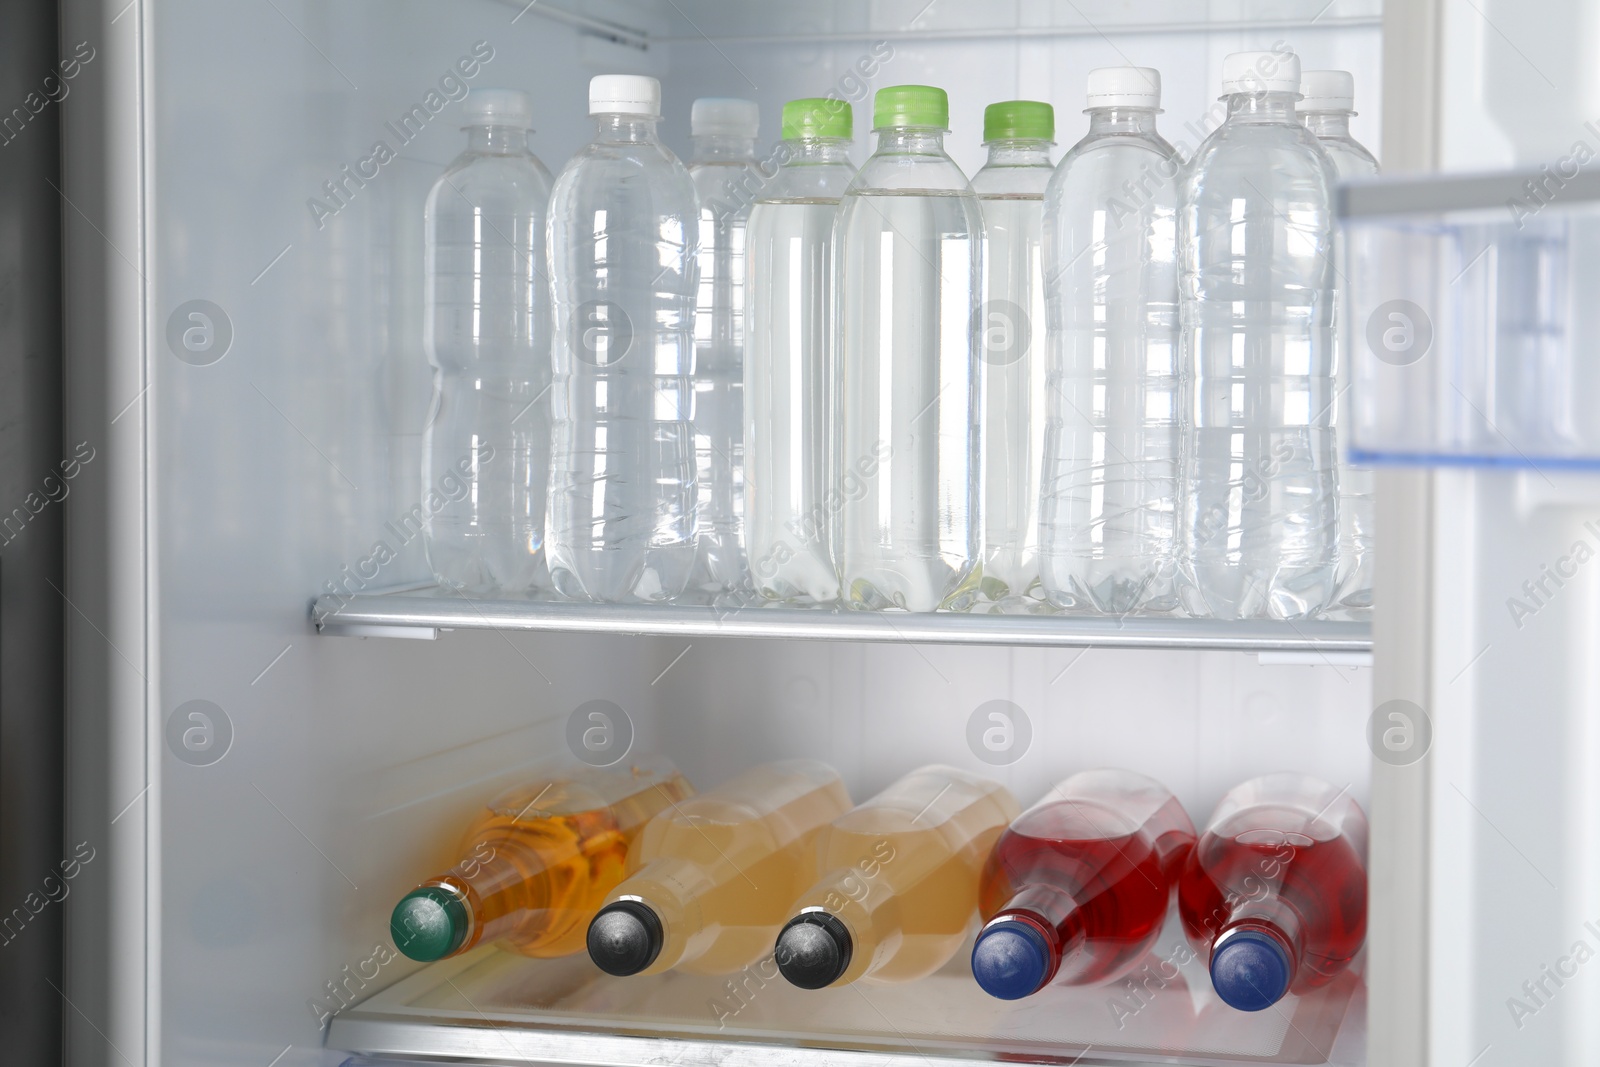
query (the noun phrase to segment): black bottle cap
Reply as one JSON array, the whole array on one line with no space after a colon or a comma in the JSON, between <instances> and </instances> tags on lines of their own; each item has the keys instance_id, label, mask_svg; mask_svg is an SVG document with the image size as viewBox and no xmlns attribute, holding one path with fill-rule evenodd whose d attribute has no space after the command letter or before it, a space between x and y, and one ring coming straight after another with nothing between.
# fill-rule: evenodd
<instances>
[{"instance_id":1,"label":"black bottle cap","mask_svg":"<svg viewBox=\"0 0 1600 1067\"><path fill-rule=\"evenodd\" d=\"M783 976L793 985L807 989L821 989L838 980L848 968L852 954L852 940L848 930L840 920L825 911L804 912L789 921L779 935L775 950L775 959Z\"/></svg>"},{"instance_id":2,"label":"black bottle cap","mask_svg":"<svg viewBox=\"0 0 1600 1067\"><path fill-rule=\"evenodd\" d=\"M624 900L612 903L601 910L590 924L587 934L587 950L593 962L605 972L615 976L630 976L645 970L655 961L662 948L664 937L662 924L653 909L638 901Z\"/></svg>"}]
</instances>

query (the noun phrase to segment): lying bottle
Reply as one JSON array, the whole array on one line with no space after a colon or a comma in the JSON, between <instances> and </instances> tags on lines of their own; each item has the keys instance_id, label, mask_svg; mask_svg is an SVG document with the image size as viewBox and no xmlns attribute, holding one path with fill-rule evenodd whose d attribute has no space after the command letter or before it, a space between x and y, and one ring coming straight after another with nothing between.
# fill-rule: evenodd
<instances>
[{"instance_id":1,"label":"lying bottle","mask_svg":"<svg viewBox=\"0 0 1600 1067\"><path fill-rule=\"evenodd\" d=\"M758 961L769 949L795 894L817 876L815 835L851 804L838 772L814 760L791 760L753 767L712 791L675 806L649 823L628 858L628 877L607 895L605 905L587 929L589 957L603 970L614 975L652 974L674 968L690 973L714 975L734 972Z\"/></svg>"},{"instance_id":2,"label":"lying bottle","mask_svg":"<svg viewBox=\"0 0 1600 1067\"><path fill-rule=\"evenodd\" d=\"M980 987L997 998L1011 1000L1030 996L1048 984L1085 985L1117 980L1141 961L1158 939L1177 879L1195 844L1195 827L1178 801L1164 786L1144 776L1120 769L1081 772L1061 783L1005 830L989 859L981 882L980 905L986 921L972 952L972 971Z\"/></svg>"},{"instance_id":3,"label":"lying bottle","mask_svg":"<svg viewBox=\"0 0 1600 1067\"><path fill-rule=\"evenodd\" d=\"M1298 994L1324 984L1343 972L1364 943L1367 907L1366 858L1367 820L1360 807L1342 790L1301 774L1275 774L1245 782L1223 797L1179 881L1179 912L1189 941L1209 964L1212 984L1223 1001L1244 1012L1266 1009L1288 993Z\"/></svg>"},{"instance_id":4,"label":"lying bottle","mask_svg":"<svg viewBox=\"0 0 1600 1067\"><path fill-rule=\"evenodd\" d=\"M459 954L485 942L498 942L508 949L533 957L560 957L583 949L585 929L609 891L621 881L630 844L653 815L693 795L693 788L666 758L652 757L611 769L556 767L494 798L466 836L460 861L447 871L424 882L401 899L391 915L391 935L402 954L424 963Z\"/></svg>"},{"instance_id":5,"label":"lying bottle","mask_svg":"<svg viewBox=\"0 0 1600 1067\"><path fill-rule=\"evenodd\" d=\"M946 766L928 766L907 775L870 800L832 822L818 841L819 867L825 874L798 898L776 946L775 958L782 975L797 987L813 989L865 979L900 983L931 975L959 950L976 916L979 877L991 847L1020 808L1006 787L974 774Z\"/></svg>"}]
</instances>

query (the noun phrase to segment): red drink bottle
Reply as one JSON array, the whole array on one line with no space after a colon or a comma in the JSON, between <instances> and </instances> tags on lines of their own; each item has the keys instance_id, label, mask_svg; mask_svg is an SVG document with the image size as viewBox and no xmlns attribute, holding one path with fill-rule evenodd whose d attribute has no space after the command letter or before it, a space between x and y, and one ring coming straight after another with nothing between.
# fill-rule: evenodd
<instances>
[{"instance_id":1,"label":"red drink bottle","mask_svg":"<svg viewBox=\"0 0 1600 1067\"><path fill-rule=\"evenodd\" d=\"M1179 883L1179 910L1189 942L1208 960L1213 986L1223 1001L1238 1010L1255 1011L1269 1007L1288 992L1300 993L1326 983L1346 969L1363 944L1366 927L1367 889L1365 865L1368 828L1364 812L1345 792L1314 778L1286 773L1257 778L1237 786L1222 798Z\"/></svg>"},{"instance_id":2,"label":"red drink bottle","mask_svg":"<svg viewBox=\"0 0 1600 1067\"><path fill-rule=\"evenodd\" d=\"M1143 775L1121 770L1093 770L1066 779L1004 832L986 866L981 887L981 908L986 920L973 949L972 970L981 988L1000 999L1021 999L1050 983L1089 984L1116 979L1144 957L1160 933L1174 885L1195 843L1195 827L1168 789Z\"/></svg>"}]
</instances>

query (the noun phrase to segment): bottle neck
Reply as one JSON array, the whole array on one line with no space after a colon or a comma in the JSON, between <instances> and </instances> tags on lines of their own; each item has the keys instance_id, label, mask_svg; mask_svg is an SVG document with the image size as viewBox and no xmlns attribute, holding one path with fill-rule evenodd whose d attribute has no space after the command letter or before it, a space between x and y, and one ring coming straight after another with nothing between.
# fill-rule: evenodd
<instances>
[{"instance_id":1,"label":"bottle neck","mask_svg":"<svg viewBox=\"0 0 1600 1067\"><path fill-rule=\"evenodd\" d=\"M986 165L995 167L1050 166L1049 154L1051 142L1037 139L996 140L988 142L989 154Z\"/></svg>"},{"instance_id":2,"label":"bottle neck","mask_svg":"<svg viewBox=\"0 0 1600 1067\"><path fill-rule=\"evenodd\" d=\"M659 118L641 115L608 113L595 116L597 128L596 141L614 143L647 143L656 141Z\"/></svg>"},{"instance_id":3,"label":"bottle neck","mask_svg":"<svg viewBox=\"0 0 1600 1067\"><path fill-rule=\"evenodd\" d=\"M1050 957L1048 970L1040 985L1047 985L1055 979L1063 960L1071 957L1085 943L1087 931L1080 908L1070 894L1054 886L1039 883L1022 886L994 917L1026 923L1043 937Z\"/></svg>"},{"instance_id":4,"label":"bottle neck","mask_svg":"<svg viewBox=\"0 0 1600 1067\"><path fill-rule=\"evenodd\" d=\"M442 887L456 894L466 907L471 925L461 945L452 955L458 955L482 943L494 941L517 932L532 941L541 931L528 925L551 906L548 857L507 835L496 835L479 841L474 851L449 870L424 884ZM541 876L529 878L528 871L539 871Z\"/></svg>"},{"instance_id":5,"label":"bottle neck","mask_svg":"<svg viewBox=\"0 0 1600 1067\"><path fill-rule=\"evenodd\" d=\"M753 162L755 158L755 138L717 134L713 135L696 135L692 137L692 163L742 163Z\"/></svg>"},{"instance_id":6,"label":"bottle neck","mask_svg":"<svg viewBox=\"0 0 1600 1067\"><path fill-rule=\"evenodd\" d=\"M1267 92L1234 93L1227 97L1228 121L1236 123L1294 123L1298 121L1295 115L1295 106L1298 93L1271 91Z\"/></svg>"},{"instance_id":7,"label":"bottle neck","mask_svg":"<svg viewBox=\"0 0 1600 1067\"><path fill-rule=\"evenodd\" d=\"M1303 120L1307 128L1319 138L1332 139L1348 139L1350 135L1350 120L1352 112L1345 110L1335 111L1315 111L1302 113Z\"/></svg>"},{"instance_id":8,"label":"bottle neck","mask_svg":"<svg viewBox=\"0 0 1600 1067\"><path fill-rule=\"evenodd\" d=\"M487 155L515 155L526 154L529 150L527 130L519 127L500 125L482 125L468 127L468 149L475 153Z\"/></svg>"},{"instance_id":9,"label":"bottle neck","mask_svg":"<svg viewBox=\"0 0 1600 1067\"><path fill-rule=\"evenodd\" d=\"M788 163L817 164L827 164L848 163L851 143L848 139L842 138L802 137L783 141L788 151Z\"/></svg>"},{"instance_id":10,"label":"bottle neck","mask_svg":"<svg viewBox=\"0 0 1600 1067\"><path fill-rule=\"evenodd\" d=\"M661 924L663 937L659 954L644 973L656 973L699 958L711 945L715 938L708 935L700 904L703 898L717 887L718 882L713 873L689 859L670 856L659 856L648 862L620 885L608 899L635 897L652 910Z\"/></svg>"},{"instance_id":11,"label":"bottle neck","mask_svg":"<svg viewBox=\"0 0 1600 1067\"><path fill-rule=\"evenodd\" d=\"M931 127L884 127L876 131L878 138L877 153L882 154L888 153L911 155L945 156L943 141L944 130Z\"/></svg>"},{"instance_id":12,"label":"bottle neck","mask_svg":"<svg viewBox=\"0 0 1600 1067\"><path fill-rule=\"evenodd\" d=\"M1105 107L1088 109L1090 121L1089 135L1132 135L1155 136L1157 111L1153 108Z\"/></svg>"},{"instance_id":13,"label":"bottle neck","mask_svg":"<svg viewBox=\"0 0 1600 1067\"><path fill-rule=\"evenodd\" d=\"M1245 901L1234 909L1227 922L1212 939L1213 951L1237 931L1248 930L1269 936L1284 949L1288 957L1291 975L1295 973L1304 957L1303 946L1304 936L1301 922L1296 912L1274 895L1257 901Z\"/></svg>"}]
</instances>

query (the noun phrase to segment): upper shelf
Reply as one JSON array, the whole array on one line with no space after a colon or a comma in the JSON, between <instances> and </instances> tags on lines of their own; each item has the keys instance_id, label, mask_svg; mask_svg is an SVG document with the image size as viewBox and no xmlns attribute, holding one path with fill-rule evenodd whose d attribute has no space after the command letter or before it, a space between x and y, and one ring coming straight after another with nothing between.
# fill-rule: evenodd
<instances>
[{"instance_id":1,"label":"upper shelf","mask_svg":"<svg viewBox=\"0 0 1600 1067\"><path fill-rule=\"evenodd\" d=\"M989 36L1096 36L1224 30L1313 29L1381 25L1383 0L1149 0L1003 0L978 4L941 3L928 0L818 0L808 3L732 0L567 0L566 8L606 27L637 35L639 42L781 40L788 42L869 39L964 39ZM533 10L560 15L559 9L545 3Z\"/></svg>"},{"instance_id":2,"label":"upper shelf","mask_svg":"<svg viewBox=\"0 0 1600 1067\"><path fill-rule=\"evenodd\" d=\"M649 635L779 638L822 640L1030 646L1160 648L1308 654L1333 657L1327 662L1352 663L1371 651L1370 627L1365 623L1332 621L1266 622L1168 618L1135 618L1021 615L879 613L777 608L722 609L691 607L593 605L512 600L476 600L434 588L378 594L320 597L313 607L313 618L322 634L434 638L440 630L465 629Z\"/></svg>"}]
</instances>

